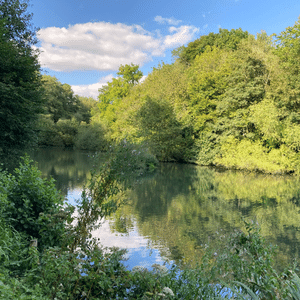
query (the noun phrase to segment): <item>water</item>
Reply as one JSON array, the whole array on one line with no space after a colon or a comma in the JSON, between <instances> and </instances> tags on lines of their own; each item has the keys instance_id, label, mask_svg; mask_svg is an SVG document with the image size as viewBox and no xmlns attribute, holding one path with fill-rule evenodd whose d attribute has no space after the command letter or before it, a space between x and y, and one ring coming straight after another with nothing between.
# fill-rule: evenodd
<instances>
[{"instance_id":1,"label":"water","mask_svg":"<svg viewBox=\"0 0 300 300\"><path fill-rule=\"evenodd\" d=\"M126 203L112 217L104 221L100 229L93 233L99 238L104 246L116 246L128 249L128 268L138 265L149 267L154 263L173 262L178 263L183 262L196 263L201 256L206 244L218 244L218 237L242 226L241 216L257 221L260 225L262 235L270 242L279 246L279 252L276 258L276 265L284 267L294 259L299 257L300 237L300 186L299 178L288 176L276 176L230 171L225 171L192 165L164 163L160 165L155 174L143 180L126 194ZM41 149L31 154L32 158L38 162L38 166L45 178L51 176L57 180L57 186L72 204L76 199L80 198L81 189L90 176L89 170L93 167L92 153L79 151L56 149Z\"/></svg>"}]
</instances>

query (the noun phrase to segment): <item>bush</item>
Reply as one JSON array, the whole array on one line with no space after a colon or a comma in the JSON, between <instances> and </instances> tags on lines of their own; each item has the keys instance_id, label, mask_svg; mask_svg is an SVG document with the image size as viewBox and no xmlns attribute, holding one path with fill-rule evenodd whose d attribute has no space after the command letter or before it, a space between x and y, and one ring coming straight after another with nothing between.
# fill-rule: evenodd
<instances>
[{"instance_id":1,"label":"bush","mask_svg":"<svg viewBox=\"0 0 300 300\"><path fill-rule=\"evenodd\" d=\"M43 248L47 246L60 245L60 241L63 239L65 214L63 213L62 206L64 202L62 197L56 189L53 179L47 180L41 178L41 173L29 158L25 157L18 168L15 169L14 175L1 171L2 183L0 187L6 197L1 204L1 209L6 221L13 226L14 229L21 233L25 233L29 237L33 237L38 239L40 248Z\"/></svg>"},{"instance_id":2,"label":"bush","mask_svg":"<svg viewBox=\"0 0 300 300\"><path fill-rule=\"evenodd\" d=\"M70 147L74 146L76 137L78 132L78 124L74 117L73 119L69 120L70 119L60 120L56 123L57 130L62 141L64 146L66 147Z\"/></svg>"},{"instance_id":3,"label":"bush","mask_svg":"<svg viewBox=\"0 0 300 300\"><path fill-rule=\"evenodd\" d=\"M42 146L70 147L74 146L75 141L78 131L78 123L75 118L71 119L61 119L55 124L49 115L41 115L38 122L38 128L39 132L38 137L38 144Z\"/></svg>"},{"instance_id":4,"label":"bush","mask_svg":"<svg viewBox=\"0 0 300 300\"><path fill-rule=\"evenodd\" d=\"M58 132L58 130L56 125L52 120L50 115L41 115L39 118L37 127L39 132L38 135L38 144L41 146L54 146L61 147L63 146L63 142Z\"/></svg>"},{"instance_id":5,"label":"bush","mask_svg":"<svg viewBox=\"0 0 300 300\"><path fill-rule=\"evenodd\" d=\"M81 123L78 129L78 132L75 143L75 147L78 149L88 150L95 151L104 151L108 149L108 143L106 139L105 138L105 133L101 125L99 124L89 124Z\"/></svg>"},{"instance_id":6,"label":"bush","mask_svg":"<svg viewBox=\"0 0 300 300\"><path fill-rule=\"evenodd\" d=\"M258 171L267 173L280 174L295 172L299 174L299 155L283 144L277 149L270 149L262 145L262 143L258 141L254 142L248 139L244 139L240 141L230 136L221 146L221 153L216 157L214 161L216 165L224 166L228 168L243 169L251 171Z\"/></svg>"}]
</instances>

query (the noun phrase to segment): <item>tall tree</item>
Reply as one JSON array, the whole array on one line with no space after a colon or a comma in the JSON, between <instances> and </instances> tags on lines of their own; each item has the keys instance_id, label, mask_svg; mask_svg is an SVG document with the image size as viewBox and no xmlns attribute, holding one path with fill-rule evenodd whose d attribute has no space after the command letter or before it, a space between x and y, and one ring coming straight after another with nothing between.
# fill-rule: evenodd
<instances>
[{"instance_id":1,"label":"tall tree","mask_svg":"<svg viewBox=\"0 0 300 300\"><path fill-rule=\"evenodd\" d=\"M106 123L113 123L116 119L114 114L115 108L118 104L120 100L128 95L131 88L137 84L144 74L138 70L139 66L134 64L128 65L126 64L125 66L121 65L117 73L120 77L112 79L112 82L108 82L106 85L99 89L99 94L98 98L99 102L98 106L100 111L100 117L106 119Z\"/></svg>"},{"instance_id":2,"label":"tall tree","mask_svg":"<svg viewBox=\"0 0 300 300\"><path fill-rule=\"evenodd\" d=\"M37 43L36 34L37 28L34 28L31 23L32 16L33 15L27 12L28 4L28 0L0 0L0 17L3 21L4 26L6 30L5 35L8 40L12 40L19 45L23 47L25 46L29 47Z\"/></svg>"},{"instance_id":3,"label":"tall tree","mask_svg":"<svg viewBox=\"0 0 300 300\"><path fill-rule=\"evenodd\" d=\"M39 72L40 68L37 57L37 52L31 47L35 42L35 32L31 27L30 21L32 16L26 12L28 4L24 1L12 0L0 0L0 96L0 154L10 153L12 149L25 147L35 136L35 121L42 108L42 99L40 91L40 77Z\"/></svg>"}]
</instances>

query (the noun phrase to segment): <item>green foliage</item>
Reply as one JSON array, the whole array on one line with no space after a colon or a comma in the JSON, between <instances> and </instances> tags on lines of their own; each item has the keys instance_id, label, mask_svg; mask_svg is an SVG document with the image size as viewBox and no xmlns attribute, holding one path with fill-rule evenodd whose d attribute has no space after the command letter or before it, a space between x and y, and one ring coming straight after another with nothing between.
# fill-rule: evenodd
<instances>
[{"instance_id":1,"label":"green foliage","mask_svg":"<svg viewBox=\"0 0 300 300\"><path fill-rule=\"evenodd\" d=\"M285 31L281 32L280 35L275 35L275 40L276 48L274 52L280 59L280 65L282 69L282 81L286 83L283 90L284 96L284 105L292 112L298 112L300 103L299 102L300 89L299 72L300 72L299 65L299 57L300 45L299 41L300 31L300 20L298 19L295 23L293 27L287 27Z\"/></svg>"},{"instance_id":2,"label":"green foliage","mask_svg":"<svg viewBox=\"0 0 300 300\"><path fill-rule=\"evenodd\" d=\"M47 75L42 75L42 82L43 92L45 100L45 113L50 115L54 123L57 123L59 119L71 119L71 117L77 113L79 105L79 100L74 94L72 90L70 85L66 84L62 84L54 77Z\"/></svg>"},{"instance_id":3,"label":"green foliage","mask_svg":"<svg viewBox=\"0 0 300 300\"><path fill-rule=\"evenodd\" d=\"M73 118L74 119L60 120L56 123L56 127L59 135L62 141L64 146L67 147L73 146L75 143L75 139L77 135L78 131L78 122Z\"/></svg>"},{"instance_id":4,"label":"green foliage","mask_svg":"<svg viewBox=\"0 0 300 300\"><path fill-rule=\"evenodd\" d=\"M77 96L79 101L76 114L75 115L76 120L79 122L84 122L88 124L90 123L90 118L91 120L92 115L91 111L97 106L97 102L92 98L91 97L87 97Z\"/></svg>"},{"instance_id":5,"label":"green foliage","mask_svg":"<svg viewBox=\"0 0 300 300\"><path fill-rule=\"evenodd\" d=\"M0 225L1 231L0 236L1 240L0 251L0 262L1 273L7 269L15 275L19 275L20 267L24 267L24 262L23 264L22 259L26 258L27 254L26 247L27 246L26 239L24 240L25 236L21 233L17 231L5 222L5 219L2 217L0 221Z\"/></svg>"},{"instance_id":6,"label":"green foliage","mask_svg":"<svg viewBox=\"0 0 300 300\"><path fill-rule=\"evenodd\" d=\"M102 248L94 246L90 250L86 249L84 254L80 251L71 252L67 251L62 251L58 248L49 248L44 254L42 258L37 272L34 270L26 276L25 280L28 285L38 282L43 288L44 295L52 299L81 299L85 297L88 299L124 299L126 295L126 290L129 286L129 273L120 262L125 251L115 249L109 252Z\"/></svg>"},{"instance_id":7,"label":"green foliage","mask_svg":"<svg viewBox=\"0 0 300 300\"><path fill-rule=\"evenodd\" d=\"M98 98L99 102L98 107L100 111L100 120L106 124L111 125L116 121L115 109L123 98L127 96L134 85L136 85L143 75L141 71L138 70L139 66L131 64L132 65L121 65L117 74L123 77L113 78L111 82L99 89L99 94Z\"/></svg>"},{"instance_id":8,"label":"green foliage","mask_svg":"<svg viewBox=\"0 0 300 300\"><path fill-rule=\"evenodd\" d=\"M183 160L185 142L183 136L183 132L180 125L181 125L176 119L173 109L169 103L165 101L160 101L154 100L148 97L139 110L137 111L135 116L137 125L139 129L139 137L142 137L144 141L147 141L151 152L157 156L159 160L166 161L178 161Z\"/></svg>"},{"instance_id":9,"label":"green foliage","mask_svg":"<svg viewBox=\"0 0 300 300\"><path fill-rule=\"evenodd\" d=\"M299 155L294 152L286 146L282 145L277 149L270 149L263 146L261 142L258 141L254 142L248 139L244 139L240 141L230 136L223 144L222 142L221 151L222 155L216 157L215 162L218 165L222 165L229 168L242 169L253 171L259 171L269 173L274 173L281 174L295 172L299 173L299 169L298 165L299 161Z\"/></svg>"},{"instance_id":10,"label":"green foliage","mask_svg":"<svg viewBox=\"0 0 300 300\"><path fill-rule=\"evenodd\" d=\"M81 123L78 128L78 133L76 137L75 143L75 147L78 149L97 151L103 151L107 150L108 146L109 146L107 141L105 138L105 132L101 124L89 124Z\"/></svg>"},{"instance_id":11,"label":"green foliage","mask_svg":"<svg viewBox=\"0 0 300 300\"><path fill-rule=\"evenodd\" d=\"M278 274L273 267L273 261L274 249L271 245L267 245L263 238L260 235L258 226L253 222L245 222L246 233L240 232L233 233L228 242L226 241L225 246L220 252L214 253L215 261L210 273L217 275L228 274L221 282L226 282L225 286L230 286L234 294L238 294L241 299L246 299L251 295L251 299L294 299L290 292L291 287L295 287L294 282L296 278L294 268L286 269L283 273ZM233 279L234 280L230 285L229 280Z\"/></svg>"},{"instance_id":12,"label":"green foliage","mask_svg":"<svg viewBox=\"0 0 300 300\"><path fill-rule=\"evenodd\" d=\"M14 176L3 171L2 176L4 179L1 188L6 196L6 200L2 204L3 215L13 227L16 231L24 233L29 237L38 238L40 248L53 245L59 245L63 238L64 231L64 218L66 217L62 212L63 199L58 192L55 187L53 180L49 181L41 178L41 173L32 163L27 156L25 157L19 167L15 169Z\"/></svg>"},{"instance_id":13,"label":"green foliage","mask_svg":"<svg viewBox=\"0 0 300 300\"><path fill-rule=\"evenodd\" d=\"M33 15L27 12L28 4L28 0L0 0L0 14L1 18L4 22L5 30L6 28L5 38L8 40L14 40L19 46L28 48L32 45L36 43L35 33L36 35L36 29L32 28L31 20Z\"/></svg>"},{"instance_id":14,"label":"green foliage","mask_svg":"<svg viewBox=\"0 0 300 300\"><path fill-rule=\"evenodd\" d=\"M46 105L44 113L39 115L37 126L38 132L38 144L44 146L73 147L76 143L76 148L92 150L101 150L105 147L104 138L104 131L101 127L101 125L90 125L91 111L95 108L97 104L95 100L91 98L76 96L72 93L70 85L62 84L54 77L44 75L43 78L44 98L46 99ZM87 137L91 134L90 138Z\"/></svg>"},{"instance_id":15,"label":"green foliage","mask_svg":"<svg viewBox=\"0 0 300 300\"><path fill-rule=\"evenodd\" d=\"M38 120L37 127L39 131L38 136L38 145L43 146L58 146L62 147L63 146L63 142L60 135L59 135L57 126L56 125L52 120L50 115L45 115L41 114Z\"/></svg>"},{"instance_id":16,"label":"green foliage","mask_svg":"<svg viewBox=\"0 0 300 300\"><path fill-rule=\"evenodd\" d=\"M34 142L36 137L35 130L35 121L42 108L42 100L40 90L40 85L39 66L36 53L31 47L31 43L34 39L34 32L30 30L29 23L31 16L26 13L27 6L26 2L12 1L0 1L0 13L3 17L0 22L0 92L1 96L0 103L0 122L1 126L0 135L0 155L8 155L12 148L23 148L30 142Z\"/></svg>"},{"instance_id":17,"label":"green foliage","mask_svg":"<svg viewBox=\"0 0 300 300\"><path fill-rule=\"evenodd\" d=\"M300 31L300 18L295 23L293 27L287 27L286 30L275 36L276 50L276 54L280 57L284 64L284 66L290 69L288 72L292 75L299 75L299 57L300 45L299 41Z\"/></svg>"},{"instance_id":18,"label":"green foliage","mask_svg":"<svg viewBox=\"0 0 300 300\"><path fill-rule=\"evenodd\" d=\"M109 127L110 131L109 136L114 140L120 141L125 138L134 143L148 142L149 148L153 154L163 160L179 160L190 161L193 155L191 146L193 143L191 119L188 110L188 102L187 95L185 67L180 64L176 63L173 65L163 65L155 69L148 76L143 83L136 86L127 97L123 98L115 110L116 121ZM175 136L175 141L171 142L169 135ZM163 111L157 114L159 105ZM164 118L164 113L166 113L166 119L170 121L170 125ZM161 124L163 126L161 133L158 128ZM145 116L149 116L149 121ZM150 125L151 129L146 126Z\"/></svg>"},{"instance_id":19,"label":"green foliage","mask_svg":"<svg viewBox=\"0 0 300 300\"><path fill-rule=\"evenodd\" d=\"M219 33L212 33L212 32L207 35L203 35L198 39L194 41L189 43L187 47L182 46L178 50L174 51L173 55L178 57L180 62L190 65L197 56L197 55L201 55L211 47L215 46L221 49L236 50L241 40L246 39L251 35L246 31L242 31L242 28L237 29L233 29L229 32L227 29L223 29L219 28Z\"/></svg>"},{"instance_id":20,"label":"green foliage","mask_svg":"<svg viewBox=\"0 0 300 300\"><path fill-rule=\"evenodd\" d=\"M250 119L252 123L255 126L257 133L262 141L268 146L272 148L276 148L280 143L281 141L283 124L280 120L281 115L279 110L276 106L273 101L265 98L263 101L250 107Z\"/></svg>"},{"instance_id":21,"label":"green foliage","mask_svg":"<svg viewBox=\"0 0 300 300\"><path fill-rule=\"evenodd\" d=\"M125 82L132 86L138 84L139 80L142 78L143 74L139 69L139 66L133 64L129 65L125 64L127 65L120 65L119 70L117 73L117 75L122 75Z\"/></svg>"},{"instance_id":22,"label":"green foliage","mask_svg":"<svg viewBox=\"0 0 300 300\"><path fill-rule=\"evenodd\" d=\"M225 51L215 47L212 49L209 47L206 52L196 58L193 65L189 69L189 75L188 90L190 98L189 107L193 120L194 133L204 130L207 126L216 122L216 116L217 118L216 109L220 98L224 93L228 85L228 78L231 73L231 67L229 61L231 56Z\"/></svg>"}]
</instances>

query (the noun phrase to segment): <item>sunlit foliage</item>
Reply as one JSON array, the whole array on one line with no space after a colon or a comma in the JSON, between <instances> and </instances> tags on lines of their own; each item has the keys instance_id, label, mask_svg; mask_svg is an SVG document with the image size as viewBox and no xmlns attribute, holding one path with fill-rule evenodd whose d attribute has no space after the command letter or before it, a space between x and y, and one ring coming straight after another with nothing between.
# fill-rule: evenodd
<instances>
[{"instance_id":1,"label":"sunlit foliage","mask_svg":"<svg viewBox=\"0 0 300 300\"><path fill-rule=\"evenodd\" d=\"M299 128L300 120L298 109L299 80L297 65L298 41L292 42L299 36L299 21L276 37L270 37L263 31L255 37L239 29L229 31L221 28L218 34L211 33L177 50L174 56L178 58L171 65L163 64L154 69L143 82L130 89L124 78L115 79L101 90L99 96L99 112L94 114L93 119L105 124L106 137L113 142L126 138L135 143L148 143L150 151L161 160L193 162L202 165L220 165L229 168L246 169L271 173L298 173Z\"/></svg>"}]
</instances>

